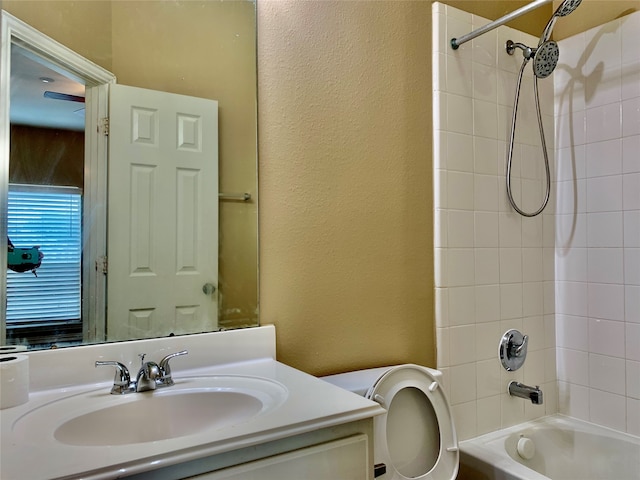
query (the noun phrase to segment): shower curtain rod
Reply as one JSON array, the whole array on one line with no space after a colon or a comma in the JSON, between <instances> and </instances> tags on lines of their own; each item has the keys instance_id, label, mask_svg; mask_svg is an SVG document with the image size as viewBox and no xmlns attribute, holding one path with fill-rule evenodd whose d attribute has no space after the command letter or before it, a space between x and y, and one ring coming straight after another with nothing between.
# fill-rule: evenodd
<instances>
[{"instance_id":1,"label":"shower curtain rod","mask_svg":"<svg viewBox=\"0 0 640 480\"><path fill-rule=\"evenodd\" d=\"M534 0L534 1L506 15L469 33L458 38L452 38L450 42L452 49L457 50L460 45L502 25L545 4L552 2L552 0Z\"/></svg>"}]
</instances>

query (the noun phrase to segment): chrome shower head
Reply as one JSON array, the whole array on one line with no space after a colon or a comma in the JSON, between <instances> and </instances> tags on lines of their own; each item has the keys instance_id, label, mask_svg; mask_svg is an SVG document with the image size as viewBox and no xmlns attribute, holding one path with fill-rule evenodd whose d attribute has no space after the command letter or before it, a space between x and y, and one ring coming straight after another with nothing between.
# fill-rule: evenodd
<instances>
[{"instance_id":1,"label":"chrome shower head","mask_svg":"<svg viewBox=\"0 0 640 480\"><path fill-rule=\"evenodd\" d=\"M581 3L582 0L564 0L556 10L546 26L541 37L538 45L540 46L549 40L554 26L557 18L566 16L573 12Z\"/></svg>"},{"instance_id":2,"label":"chrome shower head","mask_svg":"<svg viewBox=\"0 0 640 480\"><path fill-rule=\"evenodd\" d=\"M508 40L506 43L506 50L509 55L513 55L516 48L521 49L526 62L533 60L532 66L534 75L538 78L546 78L553 72L557 65L559 58L559 48L557 43L553 41L547 41L540 45L536 48L532 48L522 43L518 43Z\"/></svg>"},{"instance_id":3,"label":"chrome shower head","mask_svg":"<svg viewBox=\"0 0 640 480\"><path fill-rule=\"evenodd\" d=\"M559 49L557 43L552 41L545 42L537 48L533 57L533 63L532 65L535 76L539 78L545 78L553 72L557 65L559 58Z\"/></svg>"},{"instance_id":4,"label":"chrome shower head","mask_svg":"<svg viewBox=\"0 0 640 480\"><path fill-rule=\"evenodd\" d=\"M554 16L561 16L559 17L565 16L573 12L580 4L582 0L564 0L558 8L554 14Z\"/></svg>"}]
</instances>

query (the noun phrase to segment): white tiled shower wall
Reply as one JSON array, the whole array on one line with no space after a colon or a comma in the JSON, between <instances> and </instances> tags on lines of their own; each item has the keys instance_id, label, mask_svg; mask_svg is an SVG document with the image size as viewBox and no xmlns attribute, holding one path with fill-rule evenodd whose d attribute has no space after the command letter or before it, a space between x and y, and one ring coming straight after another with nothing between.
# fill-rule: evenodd
<instances>
[{"instance_id":1,"label":"white tiled shower wall","mask_svg":"<svg viewBox=\"0 0 640 480\"><path fill-rule=\"evenodd\" d=\"M559 42L561 57L554 76L557 141L556 228L556 285L557 371L559 383L559 412L640 436L640 11Z\"/></svg>"},{"instance_id":2,"label":"white tiled shower wall","mask_svg":"<svg viewBox=\"0 0 640 480\"><path fill-rule=\"evenodd\" d=\"M443 371L459 437L465 439L557 411L554 300L554 206L550 205L540 217L524 218L513 211L507 201L504 178L506 149L517 76L523 57L519 50L510 57L503 47L508 39L536 46L538 39L506 27L489 32L455 50L450 47L450 39L485 24L488 20L439 3L433 3L434 147L436 331L439 369ZM532 72L528 65L522 87L515 146L512 186L520 206L529 211L535 211L543 199L544 171L533 95ZM515 327L531 337L526 365L516 372L506 372L497 360L498 344L503 332ZM553 80L548 78L539 82L550 159L553 160ZM538 406L507 394L507 384L512 379L542 387L545 404Z\"/></svg>"},{"instance_id":3,"label":"white tiled shower wall","mask_svg":"<svg viewBox=\"0 0 640 480\"><path fill-rule=\"evenodd\" d=\"M436 275L436 314L438 366L443 372L461 440L544 414L560 412L634 434L640 434L640 11L560 42L561 60L551 79L540 80L547 143L557 159L551 203L540 218L525 219L512 212L507 203L503 177L505 152L517 72L523 56L508 57L502 48L507 38L536 46L538 39L502 26L452 51L449 40L488 22L484 19L438 3L433 5L434 44L434 164ZM519 109L514 189L526 211L538 207L542 185L541 154L531 93L531 74L528 66ZM530 353L524 368L514 374L503 371L497 360L497 341L503 332L515 326L531 337ZM509 398L505 391L511 377L543 386L545 407L536 407L521 399ZM554 147L554 122L557 139Z\"/></svg>"}]
</instances>

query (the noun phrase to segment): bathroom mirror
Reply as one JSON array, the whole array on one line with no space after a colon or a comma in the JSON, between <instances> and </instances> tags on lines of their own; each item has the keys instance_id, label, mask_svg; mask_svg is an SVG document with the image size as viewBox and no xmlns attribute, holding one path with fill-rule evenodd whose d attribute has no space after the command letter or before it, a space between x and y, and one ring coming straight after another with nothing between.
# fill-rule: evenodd
<instances>
[{"instance_id":1,"label":"bathroom mirror","mask_svg":"<svg viewBox=\"0 0 640 480\"><path fill-rule=\"evenodd\" d=\"M217 102L217 127L203 138L217 136L217 185L212 186L217 202L217 247L217 279L197 287L217 302L215 320L209 324L180 322L194 315L194 308L183 308L169 323L151 318L142 309L132 312L145 320L145 328L131 328L128 337L109 335L109 320L104 311L94 312L86 308L88 293L86 265L80 269L80 314L44 321L39 313L11 318L2 310L2 343L28 344L30 348L48 348L116 340L134 339L258 326L257 139L256 9L254 0L223 2L207 0L125 0L59 1L3 0L2 10L113 74L118 84L175 95L182 95ZM83 152L89 144L71 127L56 128L50 125L19 125L12 122L0 134L10 145L10 152L3 152L0 162L0 179L4 191L30 192L36 182L36 190L50 190L73 197L76 192L82 207L82 180L75 185L68 179L75 168L87 180L93 173L90 165L61 167L61 159L74 149ZM11 73L11 117L14 118L14 93L21 85L20 69L26 62L14 62L26 47L28 57L29 45L12 38ZM6 266L3 272L3 300L8 297L8 276L14 274L13 289L22 289L22 282L38 282L45 277L43 266L36 269L37 278L29 270L17 274ZM91 263L91 269L103 273L105 297L109 296L111 257ZM38 171L37 180L25 179L24 171L9 163L17 158L35 161L30 168ZM70 104L79 116L89 116L90 99L78 101L68 98L50 100ZM41 242L24 240L21 244L12 239L13 246L28 254ZM51 74L41 71L37 78L74 77L54 66ZM2 237L7 235L8 199L2 201ZM115 210L105 194L103 202L95 201L91 210ZM82 230L92 219L85 205L81 217ZM48 85L46 90L61 94L62 82ZM54 256L42 246L44 266ZM127 222L145 226L149 218L136 218ZM87 246L86 232L80 230L79 244ZM8 241L1 238L3 252L12 249ZM68 135L73 139L60 146L60 138ZM175 236L179 228L173 228L166 236ZM197 184L199 195L208 185ZM40 67L53 67L35 58ZM12 260L1 255L4 265ZM45 291L42 281L36 290ZM109 185L118 184L109 176ZM66 96L75 92L63 91Z\"/></svg>"}]
</instances>

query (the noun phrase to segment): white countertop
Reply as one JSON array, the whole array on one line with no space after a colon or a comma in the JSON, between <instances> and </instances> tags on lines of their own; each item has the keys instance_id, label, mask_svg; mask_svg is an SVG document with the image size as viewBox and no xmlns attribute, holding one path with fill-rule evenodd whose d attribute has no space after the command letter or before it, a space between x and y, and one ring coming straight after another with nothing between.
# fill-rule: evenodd
<instances>
[{"instance_id":1,"label":"white countertop","mask_svg":"<svg viewBox=\"0 0 640 480\"><path fill-rule=\"evenodd\" d=\"M249 348L245 358L238 353L238 344L234 346L234 363L223 363L224 350L237 340L242 341L241 331L206 334L206 351L217 352L211 365L201 365L209 362L195 350L202 347L192 344L188 357L194 354L188 369L182 368L178 358L172 365L173 376L177 384L181 378L215 375L241 375L258 377L282 384L288 391L286 401L274 410L229 428L172 439L129 445L107 446L77 446L62 444L54 439L52 432L43 432L42 438L35 441L26 440L15 434L13 427L20 418L29 412L54 400L89 390L103 389L104 395L110 395L111 380L70 386L67 378L57 386L48 376L46 383L52 388L40 389L43 381L33 379L29 403L0 411L1 442L0 449L0 478L7 480L72 478L105 479L134 474L230 451L324 428L372 417L385 412L378 404L278 362L262 349ZM103 359L117 351L118 344L108 344L94 350L79 352L86 357L81 363L86 367L87 358ZM247 330L255 345L257 335L275 339L273 326ZM56 359L50 355L37 358L37 351L31 363L31 371L44 368L45 363ZM183 348L189 337L177 337L176 350ZM126 342L127 349L135 351L137 342ZM86 373L105 374L92 366ZM149 419L141 418L140 423L156 421L150 413ZM149 350L154 345L147 340L144 346ZM192 341L203 341L195 336L190 336ZM105 368L111 378L114 370ZM161 339L165 347L168 339ZM65 356L73 355L67 350ZM275 357L275 346L271 349Z\"/></svg>"}]
</instances>

